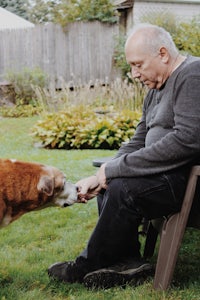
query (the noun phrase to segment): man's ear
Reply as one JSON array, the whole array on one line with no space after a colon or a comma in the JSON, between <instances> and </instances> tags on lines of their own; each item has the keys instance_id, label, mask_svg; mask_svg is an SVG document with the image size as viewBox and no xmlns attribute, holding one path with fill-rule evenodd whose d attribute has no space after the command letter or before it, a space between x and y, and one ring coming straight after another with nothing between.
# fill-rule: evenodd
<instances>
[{"instance_id":1,"label":"man's ear","mask_svg":"<svg viewBox=\"0 0 200 300\"><path fill-rule=\"evenodd\" d=\"M54 179L51 177L45 175L41 177L37 185L37 188L39 192L42 192L48 195L48 196L52 196L53 195L54 187Z\"/></svg>"},{"instance_id":2,"label":"man's ear","mask_svg":"<svg viewBox=\"0 0 200 300\"><path fill-rule=\"evenodd\" d=\"M159 55L163 63L168 63L170 57L169 54L168 50L164 47L161 47L159 50Z\"/></svg>"}]
</instances>

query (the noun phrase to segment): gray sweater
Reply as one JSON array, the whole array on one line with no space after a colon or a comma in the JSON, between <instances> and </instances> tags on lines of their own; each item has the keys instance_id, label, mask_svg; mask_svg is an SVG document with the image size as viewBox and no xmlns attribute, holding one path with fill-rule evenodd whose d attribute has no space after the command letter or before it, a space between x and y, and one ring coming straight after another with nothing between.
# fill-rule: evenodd
<instances>
[{"instance_id":1,"label":"gray sweater","mask_svg":"<svg viewBox=\"0 0 200 300\"><path fill-rule=\"evenodd\" d=\"M121 147L114 159L107 163L105 170L106 178L127 177L135 177L149 175L167 171L189 163L200 157L200 58L189 56L185 60L171 75L160 90L150 89L144 101L142 117L138 125L134 135L128 144Z\"/></svg>"}]
</instances>

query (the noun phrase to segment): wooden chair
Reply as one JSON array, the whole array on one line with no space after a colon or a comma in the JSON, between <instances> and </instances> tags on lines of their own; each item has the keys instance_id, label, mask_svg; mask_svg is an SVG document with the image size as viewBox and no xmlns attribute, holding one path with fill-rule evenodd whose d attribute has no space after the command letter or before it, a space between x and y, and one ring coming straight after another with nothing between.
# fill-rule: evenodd
<instances>
[{"instance_id":1,"label":"wooden chair","mask_svg":"<svg viewBox=\"0 0 200 300\"><path fill-rule=\"evenodd\" d=\"M198 177L200 177L200 165L196 165L192 167L187 186L181 210L180 212L175 214L164 220L163 224L161 228L161 236L155 273L153 287L160 290L166 290L169 286L171 282L173 275L179 251L184 233L187 225L200 229L200 212L194 211L196 213L196 217L191 214L191 209L197 187ZM158 233L152 224L149 225L149 229L147 233L146 243L144 253L144 257L149 257L153 255L154 250ZM161 220L157 220L158 222Z\"/></svg>"},{"instance_id":2,"label":"wooden chair","mask_svg":"<svg viewBox=\"0 0 200 300\"><path fill-rule=\"evenodd\" d=\"M149 258L153 256L154 251L158 235L160 230L161 237L155 273L153 285L154 289L166 290L169 286L171 282L173 275L179 251L184 233L187 225L196 228L200 229L200 210L195 217L192 214L189 221L189 217L195 194L197 189L197 185L198 177L200 177L200 165L196 165L192 167L188 181L186 190L181 210L179 213L170 216L163 221L163 219L159 219L149 222L148 226L148 230L146 230L147 220L144 220L143 228L142 233L147 231L146 240L144 251L144 258ZM98 159L93 161L93 166L99 167L103 163L110 160L112 158L108 157L109 158Z\"/></svg>"}]
</instances>

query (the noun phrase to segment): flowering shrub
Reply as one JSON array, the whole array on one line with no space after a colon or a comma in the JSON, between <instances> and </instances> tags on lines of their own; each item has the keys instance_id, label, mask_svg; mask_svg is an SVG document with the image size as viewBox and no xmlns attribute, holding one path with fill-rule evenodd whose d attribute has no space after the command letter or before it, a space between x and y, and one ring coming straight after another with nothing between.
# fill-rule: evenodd
<instances>
[{"instance_id":1,"label":"flowering shrub","mask_svg":"<svg viewBox=\"0 0 200 300\"><path fill-rule=\"evenodd\" d=\"M92 111L79 106L79 107L70 108L67 112L65 111L57 113L51 113L46 115L43 120L39 120L32 129L32 134L36 139L40 141L43 147L54 149L118 149L122 142L129 140L134 133L141 114L140 112L123 111L119 113L107 114L99 115Z\"/></svg>"}]
</instances>

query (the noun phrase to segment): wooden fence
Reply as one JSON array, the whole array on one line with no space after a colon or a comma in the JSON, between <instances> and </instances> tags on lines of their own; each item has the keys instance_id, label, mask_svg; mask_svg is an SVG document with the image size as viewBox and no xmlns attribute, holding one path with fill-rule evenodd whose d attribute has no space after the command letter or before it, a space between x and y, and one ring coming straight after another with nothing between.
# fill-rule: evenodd
<instances>
[{"instance_id":1,"label":"wooden fence","mask_svg":"<svg viewBox=\"0 0 200 300\"><path fill-rule=\"evenodd\" d=\"M44 72L48 74L50 85L60 88L63 82L67 83L71 82L72 85L79 83L83 84L97 80L105 81L115 78L117 73L113 65L113 57L115 41L119 31L118 25L111 25L97 22L78 22L69 24L64 30L61 26L55 24L39 25L29 29L5 30L0 31L0 81L5 80L6 73L9 71L19 72L26 67L30 69L39 66Z\"/></svg>"}]
</instances>

